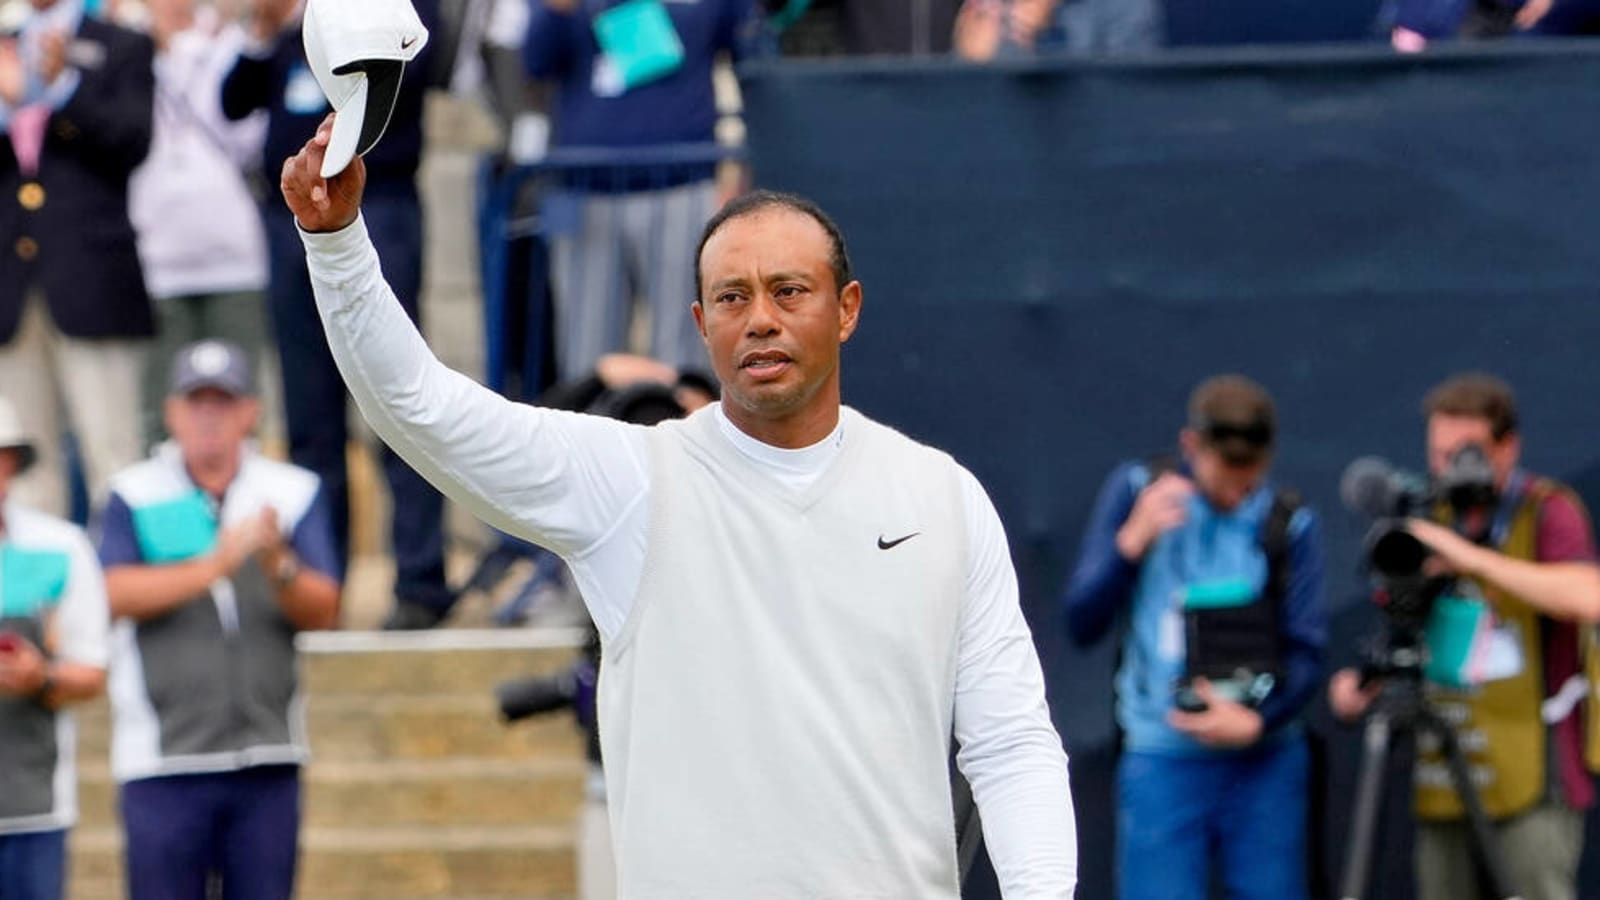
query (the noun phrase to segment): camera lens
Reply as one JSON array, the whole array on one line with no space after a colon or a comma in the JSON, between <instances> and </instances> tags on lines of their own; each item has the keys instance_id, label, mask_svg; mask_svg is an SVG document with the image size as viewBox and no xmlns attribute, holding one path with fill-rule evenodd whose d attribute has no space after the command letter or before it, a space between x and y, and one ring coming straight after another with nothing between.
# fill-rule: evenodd
<instances>
[{"instance_id":1,"label":"camera lens","mask_svg":"<svg viewBox=\"0 0 1600 900\"><path fill-rule=\"evenodd\" d=\"M1428 554L1427 548L1413 535L1402 527L1391 527L1378 535L1372 543L1370 557L1373 568L1383 575L1396 578L1412 576L1419 573Z\"/></svg>"}]
</instances>

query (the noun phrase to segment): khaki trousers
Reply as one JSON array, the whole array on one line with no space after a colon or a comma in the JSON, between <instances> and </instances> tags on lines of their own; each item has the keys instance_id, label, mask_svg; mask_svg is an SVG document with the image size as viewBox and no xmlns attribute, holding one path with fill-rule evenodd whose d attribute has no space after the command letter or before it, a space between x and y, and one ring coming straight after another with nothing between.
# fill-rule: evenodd
<instances>
[{"instance_id":1,"label":"khaki trousers","mask_svg":"<svg viewBox=\"0 0 1600 900\"><path fill-rule=\"evenodd\" d=\"M38 450L38 463L14 483L10 493L18 502L61 517L69 513L66 469L61 437L69 428L76 435L94 510L104 503L109 477L141 458L140 421L140 388L146 341L139 339L79 339L63 335L51 321L41 293L29 291L17 334L0 348L0 393L16 407L22 425Z\"/></svg>"}]
</instances>

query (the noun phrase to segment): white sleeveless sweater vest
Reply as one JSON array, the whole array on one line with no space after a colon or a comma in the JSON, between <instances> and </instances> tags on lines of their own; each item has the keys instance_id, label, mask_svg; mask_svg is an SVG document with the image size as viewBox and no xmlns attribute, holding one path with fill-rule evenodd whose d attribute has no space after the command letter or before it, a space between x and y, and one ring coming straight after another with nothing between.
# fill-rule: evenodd
<instances>
[{"instance_id":1,"label":"white sleeveless sweater vest","mask_svg":"<svg viewBox=\"0 0 1600 900\"><path fill-rule=\"evenodd\" d=\"M602 741L622 900L956 900L958 889L948 764L960 613L965 588L968 548L956 464L948 457L844 408L844 446L828 472L804 492L788 491L729 444L709 412L652 429L650 539L639 594L621 633L604 648L599 704Z\"/></svg>"}]
</instances>

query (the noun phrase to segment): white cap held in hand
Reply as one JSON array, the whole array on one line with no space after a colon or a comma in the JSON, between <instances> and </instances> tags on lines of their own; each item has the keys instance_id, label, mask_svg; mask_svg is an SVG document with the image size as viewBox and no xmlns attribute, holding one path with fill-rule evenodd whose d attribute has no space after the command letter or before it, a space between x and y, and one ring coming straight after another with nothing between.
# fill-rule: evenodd
<instances>
[{"instance_id":1,"label":"white cap held in hand","mask_svg":"<svg viewBox=\"0 0 1600 900\"><path fill-rule=\"evenodd\" d=\"M304 44L308 65L336 113L332 134L321 170L321 176L328 179L343 171L356 155L368 152L382 138L397 99L405 64L415 59L428 41L428 32L409 0L307 0L303 26Z\"/></svg>"}]
</instances>

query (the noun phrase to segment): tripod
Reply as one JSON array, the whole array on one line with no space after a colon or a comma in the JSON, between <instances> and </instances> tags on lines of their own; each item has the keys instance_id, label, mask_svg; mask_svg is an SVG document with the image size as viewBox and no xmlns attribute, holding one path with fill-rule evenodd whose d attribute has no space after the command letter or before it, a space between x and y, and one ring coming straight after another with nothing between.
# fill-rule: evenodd
<instances>
[{"instance_id":1,"label":"tripod","mask_svg":"<svg viewBox=\"0 0 1600 900\"><path fill-rule=\"evenodd\" d=\"M1420 652L1413 646L1395 654L1400 660L1381 666L1386 680L1366 723L1350 838L1338 896L1343 900L1361 900L1368 886L1373 856L1375 832L1389 760L1394 750L1394 737L1428 732L1439 740L1453 784L1467 815L1471 833L1471 851L1479 873L1495 900L1521 900L1521 895L1512 888L1504 861L1453 727L1428 706L1423 696ZM1416 661L1404 654L1416 654Z\"/></svg>"}]
</instances>

